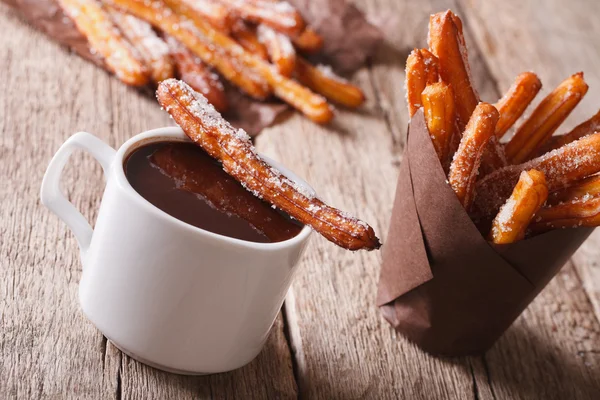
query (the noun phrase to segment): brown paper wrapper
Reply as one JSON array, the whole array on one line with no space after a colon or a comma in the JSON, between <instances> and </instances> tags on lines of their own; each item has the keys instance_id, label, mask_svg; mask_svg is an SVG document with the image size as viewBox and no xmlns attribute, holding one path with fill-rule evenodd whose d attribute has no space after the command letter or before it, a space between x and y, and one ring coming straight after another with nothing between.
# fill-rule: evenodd
<instances>
[{"instance_id":1,"label":"brown paper wrapper","mask_svg":"<svg viewBox=\"0 0 600 400\"><path fill-rule=\"evenodd\" d=\"M582 228L552 231L508 245L493 245L482 236L463 208L449 185L429 137L422 110L412 118L408 131L408 143L400 170L388 239L383 251L383 261L378 291L377 303L385 319L400 333L426 351L433 354L455 356L481 353L488 350L553 277L589 235L593 228Z\"/></svg>"},{"instance_id":2,"label":"brown paper wrapper","mask_svg":"<svg viewBox=\"0 0 600 400\"><path fill-rule=\"evenodd\" d=\"M365 19L364 15L353 5L343 0L287 0L299 9L309 24L324 38L325 44L323 50L314 61L327 63L333 66L335 70L345 73L351 73L363 66L368 57L372 55L383 38L382 33ZM26 21L56 41L70 48L77 54L101 67L107 69L102 59L91 52L86 39L77 30L74 24L62 11L55 0L0 0L15 8ZM225 116L233 125L246 131L252 136L256 135L264 128L272 124L279 115L289 108L285 104L274 102L257 102L243 95L233 88L226 88L230 104L230 109Z\"/></svg>"}]
</instances>

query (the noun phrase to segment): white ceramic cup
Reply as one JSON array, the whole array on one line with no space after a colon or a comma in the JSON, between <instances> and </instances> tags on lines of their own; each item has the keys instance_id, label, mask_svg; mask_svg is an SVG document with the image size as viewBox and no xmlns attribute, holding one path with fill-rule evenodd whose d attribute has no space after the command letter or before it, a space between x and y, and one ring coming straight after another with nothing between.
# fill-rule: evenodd
<instances>
[{"instance_id":1,"label":"white ceramic cup","mask_svg":"<svg viewBox=\"0 0 600 400\"><path fill-rule=\"evenodd\" d=\"M183 374L202 374L228 371L245 365L258 355L288 291L300 257L312 232L306 225L297 236L279 243L257 243L240 240L209 232L180 221L154 206L135 191L126 179L122 163L130 153L141 146L156 141L189 141L179 128L163 128L142 133L129 140L116 151L93 135L84 132L76 133L65 142L52 159L44 177L41 190L42 203L61 218L72 230L78 242L83 266L79 295L82 310L91 322L120 349L134 358L157 368ZM77 148L88 151L102 166L106 180L106 186L94 230L61 192L59 185L62 171L72 151ZM305 182L273 161L266 159L293 180L311 190Z\"/></svg>"}]
</instances>

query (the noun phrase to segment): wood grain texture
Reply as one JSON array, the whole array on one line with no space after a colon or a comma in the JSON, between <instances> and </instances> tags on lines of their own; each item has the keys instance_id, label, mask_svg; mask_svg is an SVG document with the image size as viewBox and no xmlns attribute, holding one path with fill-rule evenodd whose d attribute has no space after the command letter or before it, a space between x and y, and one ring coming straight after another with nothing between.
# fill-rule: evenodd
<instances>
[{"instance_id":1,"label":"wood grain texture","mask_svg":"<svg viewBox=\"0 0 600 400\"><path fill-rule=\"evenodd\" d=\"M344 251L315 236L302 260L300 271L264 350L250 365L230 373L203 377L185 377L165 373L143 365L122 354L83 318L77 303L77 288L81 270L76 242L65 226L39 204L38 193L42 175L52 154L71 133L87 129L115 147L142 130L173 124L150 96L125 87L115 79L45 39L0 5L0 28L11 34L0 35L0 69L4 71L0 101L0 227L0 398L83 398L148 399L236 398L517 399L593 399L600 393L600 292L600 234L595 234L490 351L483 356L449 359L430 357L396 334L380 316L374 302L381 254ZM323 199L370 222L385 242L407 121L403 70L406 57L413 47L424 47L429 13L452 8L464 19L475 83L484 101L495 101L517 73L531 69L539 73L548 90L574 71L584 70L591 90L565 128L596 111L600 104L600 55L594 50L600 27L595 19L600 3L574 0L568 6L558 0L547 1L542 9L521 1L487 2L483 0L430 0L422 1L366 0L355 3L387 31L389 42L379 51L371 66L358 72L353 80L364 89L369 100L357 113L341 111L331 127L319 127L292 112L256 140L260 151L280 161L311 183ZM85 154L75 153L62 183L70 198L93 222L102 192L101 168Z\"/></svg>"},{"instance_id":2,"label":"wood grain texture","mask_svg":"<svg viewBox=\"0 0 600 400\"><path fill-rule=\"evenodd\" d=\"M49 160L65 139L78 130L87 130L116 147L135 134L145 130L173 124L166 113L162 112L151 95L128 88L106 73L54 44L19 20L5 5L0 4L0 25L5 33L0 40L0 67L4 73L0 82L4 95L0 97L0 175L3 183L0 187L0 266L0 399L72 399L227 398L296 398L296 389L290 353L283 331L283 323L279 316L264 350L257 359L246 367L231 373L204 377L182 377L157 371L130 359L105 340L99 331L87 321L79 310L77 292L81 269L77 244L65 225L39 204L39 190L42 177ZM87 154L77 153L71 157L62 182L66 194L90 221L94 221L103 190L102 169Z\"/></svg>"}]
</instances>

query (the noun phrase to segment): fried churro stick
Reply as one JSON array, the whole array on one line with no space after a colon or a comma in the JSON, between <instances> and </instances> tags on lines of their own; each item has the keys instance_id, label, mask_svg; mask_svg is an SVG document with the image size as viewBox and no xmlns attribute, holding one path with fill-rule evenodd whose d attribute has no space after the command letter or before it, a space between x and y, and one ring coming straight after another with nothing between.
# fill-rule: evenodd
<instances>
[{"instance_id":1,"label":"fried churro stick","mask_svg":"<svg viewBox=\"0 0 600 400\"><path fill-rule=\"evenodd\" d=\"M592 197L543 208L540 211L530 229L536 233L541 233L552 229L563 228L574 228L582 226L595 227L600 225L600 197Z\"/></svg>"},{"instance_id":2,"label":"fried churro stick","mask_svg":"<svg viewBox=\"0 0 600 400\"><path fill-rule=\"evenodd\" d=\"M271 61L277 68L280 74L287 77L291 77L295 69L296 59L296 52L292 43L289 37L263 24L259 24L257 28L257 35L259 40L267 49Z\"/></svg>"},{"instance_id":3,"label":"fried churro stick","mask_svg":"<svg viewBox=\"0 0 600 400\"><path fill-rule=\"evenodd\" d=\"M96 0L58 0L59 4L67 15L73 20L78 29L87 39L92 49L96 51L104 58L109 69L124 83L134 86L145 86L149 80L148 70L140 56L131 45L123 36L112 22L109 15Z\"/></svg>"},{"instance_id":4,"label":"fried churro stick","mask_svg":"<svg viewBox=\"0 0 600 400\"><path fill-rule=\"evenodd\" d=\"M295 73L296 79L304 85L334 102L349 108L356 108L363 104L365 97L361 89L333 73L330 67L322 65L315 67L301 57L297 56L296 61L296 69Z\"/></svg>"},{"instance_id":5,"label":"fried churro stick","mask_svg":"<svg viewBox=\"0 0 600 400\"><path fill-rule=\"evenodd\" d=\"M176 12L194 21L199 20L205 21L209 23L214 27L222 32L229 33L237 18L225 5L213 0L162 0L171 8Z\"/></svg>"},{"instance_id":6,"label":"fried churro stick","mask_svg":"<svg viewBox=\"0 0 600 400\"><path fill-rule=\"evenodd\" d=\"M422 92L421 96L427 127L435 149L439 159L444 164L448 157L450 142L455 130L455 113L454 94L451 87L447 84L442 82L436 82L426 87Z\"/></svg>"},{"instance_id":7,"label":"fried churro stick","mask_svg":"<svg viewBox=\"0 0 600 400\"><path fill-rule=\"evenodd\" d=\"M430 50L439 59L439 74L442 80L450 84L454 90L456 107L460 132L464 129L479 101L478 95L473 87L471 80L469 63L462 28L462 21L448 9L448 11L430 15L428 43Z\"/></svg>"},{"instance_id":8,"label":"fried churro stick","mask_svg":"<svg viewBox=\"0 0 600 400\"><path fill-rule=\"evenodd\" d=\"M309 26L306 27L306 28L299 36L292 38L294 45L302 52L306 53L311 54L315 53L319 51L323 48L324 40L322 36L320 35Z\"/></svg>"},{"instance_id":9,"label":"fried churro stick","mask_svg":"<svg viewBox=\"0 0 600 400\"><path fill-rule=\"evenodd\" d=\"M531 72L525 72L518 75L512 85L506 93L495 105L501 115L496 128L496 136L501 139L505 134L521 116L540 90L543 85L535 73Z\"/></svg>"},{"instance_id":10,"label":"fried churro stick","mask_svg":"<svg viewBox=\"0 0 600 400\"><path fill-rule=\"evenodd\" d=\"M506 151L507 157L510 163L515 164L521 163L531 158L539 147L546 141L567 117L587 92L588 87L583 78L583 73L580 72L571 76L564 81L539 104L530 116L517 130L515 134L506 146Z\"/></svg>"},{"instance_id":11,"label":"fried churro stick","mask_svg":"<svg viewBox=\"0 0 600 400\"><path fill-rule=\"evenodd\" d=\"M250 76L256 76L268 84L267 90L271 87L275 95L300 111L317 123L328 123L333 117L333 112L324 98L312 92L298 83L279 74L273 66L256 56L249 53L232 39L211 27L207 22L195 21L192 27L188 21L179 17L158 0L110 0L122 9L147 21L159 29L170 34L190 49L206 63L214 67L227 79L240 86L239 82L243 84ZM225 67L218 62L224 59L230 64L234 60L238 70L232 72L229 67Z\"/></svg>"},{"instance_id":12,"label":"fried churro stick","mask_svg":"<svg viewBox=\"0 0 600 400\"><path fill-rule=\"evenodd\" d=\"M174 37L187 47L205 63L212 66L224 77L252 97L259 99L264 99L271 93L266 81L259 76L257 72L243 66L230 55L214 46L206 36L201 34L191 21L181 17L168 7L160 0L108 0L113 4L125 11L147 21L158 29ZM216 32L208 23L202 22L211 30Z\"/></svg>"},{"instance_id":13,"label":"fried churro stick","mask_svg":"<svg viewBox=\"0 0 600 400\"><path fill-rule=\"evenodd\" d=\"M298 11L291 5L284 1L279 1L275 2L266 0L218 0L222 3L229 7L244 19L251 22L264 24L274 29L291 37L295 37L301 34L305 28L305 22Z\"/></svg>"},{"instance_id":14,"label":"fried churro stick","mask_svg":"<svg viewBox=\"0 0 600 400\"><path fill-rule=\"evenodd\" d=\"M536 170L529 170L521 173L518 181L510 197L502 207L493 222L490 237L493 243L500 244L509 244L524 238L527 228L535 215L545 203L548 196L548 190L544 174Z\"/></svg>"},{"instance_id":15,"label":"fried churro stick","mask_svg":"<svg viewBox=\"0 0 600 400\"><path fill-rule=\"evenodd\" d=\"M232 36L240 45L251 53L259 57L264 60L268 60L269 56L265 45L259 41L256 30L256 27L247 25L247 24L240 20L234 26L232 30Z\"/></svg>"},{"instance_id":16,"label":"fried churro stick","mask_svg":"<svg viewBox=\"0 0 600 400\"><path fill-rule=\"evenodd\" d=\"M600 109L596 114L589 119L575 127L574 129L567 133L559 136L554 136L549 140L547 145L542 147L539 152L540 155L552 150L556 149L590 134L600 131Z\"/></svg>"},{"instance_id":17,"label":"fried churro stick","mask_svg":"<svg viewBox=\"0 0 600 400\"><path fill-rule=\"evenodd\" d=\"M260 199L252 195L248 196L246 191L234 178L227 175L219 165L214 162L211 157L197 155L200 150L171 144L155 151L150 157L151 163L160 169L162 173L175 179L181 184L181 189L202 197L213 207L228 214L232 214L246 221L258 231L262 233L273 242L278 242L297 235L302 228L282 215Z\"/></svg>"},{"instance_id":18,"label":"fried churro stick","mask_svg":"<svg viewBox=\"0 0 600 400\"><path fill-rule=\"evenodd\" d=\"M494 133L499 114L495 107L487 103L482 102L477 105L470 119L464 132L458 149L451 164L448 179L459 200L466 210L469 211L474 197L475 184L482 155L488 143L490 138Z\"/></svg>"},{"instance_id":19,"label":"fried churro stick","mask_svg":"<svg viewBox=\"0 0 600 400\"><path fill-rule=\"evenodd\" d=\"M554 205L565 202L571 202L580 200L591 197L600 196L600 175L595 175L574 183L574 184L566 188L553 193L552 194L549 199L549 204Z\"/></svg>"},{"instance_id":20,"label":"fried churro stick","mask_svg":"<svg viewBox=\"0 0 600 400\"><path fill-rule=\"evenodd\" d=\"M280 172L266 163L259 157L245 132L234 128L218 114L205 98L195 92L186 84L180 81L171 79L162 82L157 91L158 101L168 112L190 138L204 149L209 155L222 162L225 171L243 184L246 188L299 221L310 226L329 240L345 248L353 250L380 248L380 243L370 226L338 210L327 205L303 188L286 177Z\"/></svg>"},{"instance_id":21,"label":"fried churro stick","mask_svg":"<svg viewBox=\"0 0 600 400\"><path fill-rule=\"evenodd\" d=\"M172 56L176 63L177 70L179 77L195 90L205 96L210 103L220 112L227 111L229 104L222 84L218 76L210 70L208 66L195 56L184 46L173 37L165 34L165 37Z\"/></svg>"},{"instance_id":22,"label":"fried churro stick","mask_svg":"<svg viewBox=\"0 0 600 400\"><path fill-rule=\"evenodd\" d=\"M519 165L511 165L496 171L484 177L477 183L476 190L475 209L478 217L493 216L499 208L510 195L512 189L518 180L520 173L525 170L536 169L545 175L550 193L569 186L575 182L593 174L600 172L600 133L596 133L580 139L542 156Z\"/></svg>"},{"instance_id":23,"label":"fried churro stick","mask_svg":"<svg viewBox=\"0 0 600 400\"><path fill-rule=\"evenodd\" d=\"M174 64L169 54L169 49L165 42L155 33L150 24L134 16L122 12L113 6L105 5L113 21L122 33L136 49L149 68L151 75L153 81L157 83L165 79L174 77Z\"/></svg>"},{"instance_id":24,"label":"fried churro stick","mask_svg":"<svg viewBox=\"0 0 600 400\"><path fill-rule=\"evenodd\" d=\"M432 53L425 49L414 49L407 58L406 67L406 87L409 116L412 117L421 106L421 95L426 86L438 82L439 78L438 69L438 60Z\"/></svg>"}]
</instances>

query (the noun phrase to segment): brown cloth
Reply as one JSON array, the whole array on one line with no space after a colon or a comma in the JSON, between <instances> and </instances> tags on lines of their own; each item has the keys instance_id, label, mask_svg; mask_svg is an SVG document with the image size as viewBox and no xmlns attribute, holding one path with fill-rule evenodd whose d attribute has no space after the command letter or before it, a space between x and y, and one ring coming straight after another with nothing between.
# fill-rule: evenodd
<instances>
[{"instance_id":1,"label":"brown cloth","mask_svg":"<svg viewBox=\"0 0 600 400\"><path fill-rule=\"evenodd\" d=\"M377 302L385 319L400 333L429 353L455 356L482 353L492 346L495 342L546 285L590 234L593 228L581 228L552 231L508 245L493 245L482 236L463 208L449 185L429 137L422 110L413 116L409 126L408 143L400 171L389 234L384 250Z\"/></svg>"},{"instance_id":2,"label":"brown cloth","mask_svg":"<svg viewBox=\"0 0 600 400\"><path fill-rule=\"evenodd\" d=\"M287 0L302 13L308 23L324 38L325 46L318 59L331 65L340 72L351 73L360 68L383 40L383 36L379 29L369 23L357 8L344 0ZM102 59L91 53L86 40L77 30L74 24L62 11L55 0L0 0L15 8L30 24L58 42L69 47L79 55L103 68L105 67ZM234 126L245 129L250 135L257 135L263 128L272 124L278 115L285 111L288 107L280 103L269 103L255 101L232 90L228 90L228 97L230 101L230 110L225 116Z\"/></svg>"}]
</instances>

